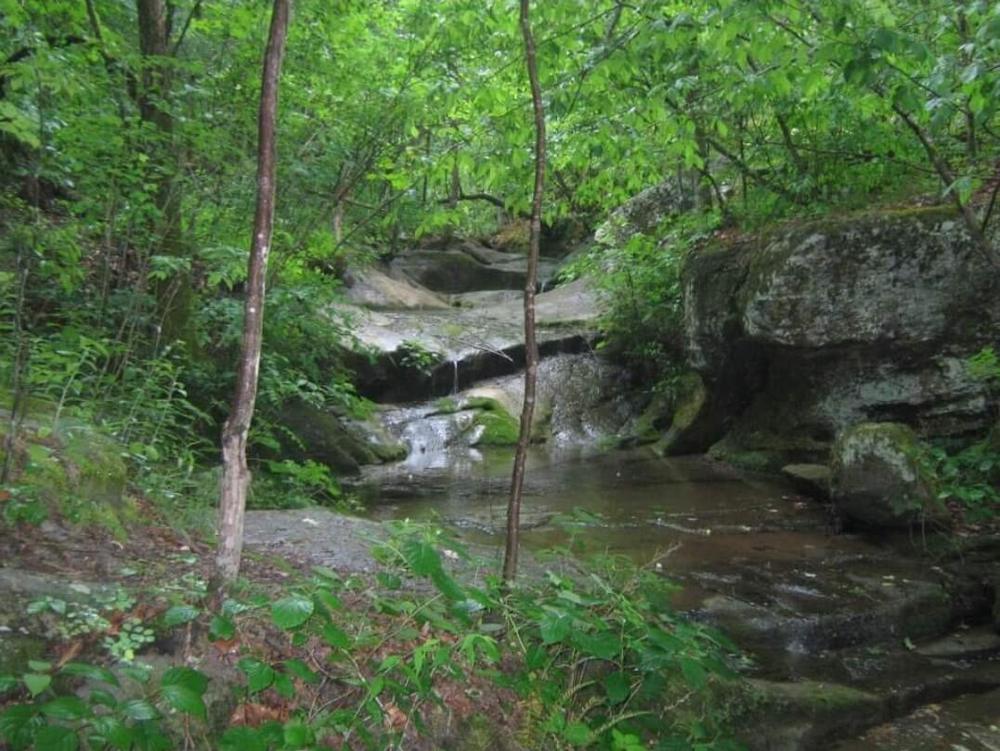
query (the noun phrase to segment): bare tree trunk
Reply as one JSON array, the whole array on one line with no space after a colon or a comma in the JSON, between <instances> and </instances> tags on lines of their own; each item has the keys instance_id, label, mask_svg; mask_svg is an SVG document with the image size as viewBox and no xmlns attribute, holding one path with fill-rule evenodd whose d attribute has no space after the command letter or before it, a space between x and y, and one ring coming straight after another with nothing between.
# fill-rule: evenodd
<instances>
[{"instance_id":1,"label":"bare tree trunk","mask_svg":"<svg viewBox=\"0 0 1000 751\"><path fill-rule=\"evenodd\" d=\"M985 233L985 224L981 224L972 207L961 195L955 184L956 176L949 163L936 147L930 134L905 110L897 105L893 105L894 110L921 143L929 161L937 173L943 185L948 191L956 208L959 212L970 236L976 248L989 264L996 270L1000 270L1000 259Z\"/></svg>"},{"instance_id":2,"label":"bare tree trunk","mask_svg":"<svg viewBox=\"0 0 1000 751\"><path fill-rule=\"evenodd\" d=\"M527 452L529 447L535 400L538 358L538 349L535 334L535 294L540 246L542 205L545 178L546 152L545 117L537 66L535 45L530 22L530 0L520 0L520 26L523 39L526 65L531 89L535 124L535 177L530 227L529 252L524 297L525 354L526 362L524 396L519 435L513 470L508 506L506 543L503 567L503 579L506 584L512 583L517 573L519 545L519 521Z\"/></svg>"},{"instance_id":3,"label":"bare tree trunk","mask_svg":"<svg viewBox=\"0 0 1000 751\"><path fill-rule=\"evenodd\" d=\"M169 59L173 54L170 41L172 17L170 4L160 0L136 0L140 51L143 60L136 100L141 119L152 126L155 136L149 148L150 158L155 166L156 193L154 199L159 217L153 229L155 237L154 253L166 256L183 256L184 252L180 194L176 182L176 173L179 159L174 144L174 120L166 101L172 88L172 74ZM156 283L157 318L162 328L161 339L168 343L179 338L191 342L189 324L193 303L193 294L188 273L178 272L173 278Z\"/></svg>"},{"instance_id":4,"label":"bare tree trunk","mask_svg":"<svg viewBox=\"0 0 1000 751\"><path fill-rule=\"evenodd\" d=\"M279 81L290 11L290 0L274 0L269 37L264 59L258 126L258 192L248 271L244 324L236 387L232 408L222 433L223 470L220 493L217 563L217 578L220 584L231 582L238 576L241 558L246 497L251 478L246 459L247 439L255 405L261 350L266 271L272 233L275 196L276 152L275 137Z\"/></svg>"}]
</instances>

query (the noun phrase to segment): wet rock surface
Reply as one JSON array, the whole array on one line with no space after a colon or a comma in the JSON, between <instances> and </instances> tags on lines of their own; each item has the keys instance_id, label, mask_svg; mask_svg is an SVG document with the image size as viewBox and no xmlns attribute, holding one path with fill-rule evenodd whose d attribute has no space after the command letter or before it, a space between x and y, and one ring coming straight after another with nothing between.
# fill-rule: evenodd
<instances>
[{"instance_id":1,"label":"wet rock surface","mask_svg":"<svg viewBox=\"0 0 1000 751\"><path fill-rule=\"evenodd\" d=\"M405 402L447 395L485 379L520 372L524 365L523 312L520 296L476 292L457 301L461 304L449 310L380 310L343 306L340 310L350 316L358 354L353 361L359 392L379 402ZM537 295L536 301L537 338L541 357L589 351L596 334L596 322L603 309L596 294L586 281L581 280Z\"/></svg>"}]
</instances>

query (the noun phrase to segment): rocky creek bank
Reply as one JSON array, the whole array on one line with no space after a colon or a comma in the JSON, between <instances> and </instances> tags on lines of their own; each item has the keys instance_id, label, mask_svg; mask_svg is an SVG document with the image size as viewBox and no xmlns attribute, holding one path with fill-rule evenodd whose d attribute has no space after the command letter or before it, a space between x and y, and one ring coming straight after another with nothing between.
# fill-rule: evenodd
<instances>
[{"instance_id":1,"label":"rocky creek bank","mask_svg":"<svg viewBox=\"0 0 1000 751\"><path fill-rule=\"evenodd\" d=\"M540 399L523 526L527 546L543 547L563 539L558 520L578 506L602 515L584 534L595 545L641 558L671 550L661 565L681 586L678 607L731 633L750 656L758 710L747 715L745 736L752 749L828 749L846 737L858 737L844 748L923 748L906 742L920 726L923 742L948 742L972 749L994 749L997 719L980 699L1000 690L1000 639L995 632L997 537L985 531L958 538L938 535L952 520L939 504L922 455L928 440L969 438L990 427L997 396L965 366L969 357L994 341L1000 290L950 209L879 212L780 228L756 237L716 241L689 257L684 275L684 321L690 372L666 414L633 389L630 373L592 351L603 302L584 279L539 294L542 352ZM508 252L461 243L358 273L347 293L366 360L359 367L363 392L380 402L378 428L407 458L362 468L358 485L376 519L441 518L486 554L498 550L514 422L520 402L520 301L507 274L522 267ZM269 531L276 526L321 562L346 564L322 517L276 519L268 513L247 526L254 544L281 545ZM649 191L598 233L599 243L623 242L634 232L654 232L657 218L679 210L670 191ZM650 448L608 453L608 448L649 442L666 455L709 453L710 458L658 458ZM471 275L456 253L499 272ZM927 724L927 708L940 706L941 725ZM366 556L351 547L350 564L369 566Z\"/></svg>"}]
</instances>

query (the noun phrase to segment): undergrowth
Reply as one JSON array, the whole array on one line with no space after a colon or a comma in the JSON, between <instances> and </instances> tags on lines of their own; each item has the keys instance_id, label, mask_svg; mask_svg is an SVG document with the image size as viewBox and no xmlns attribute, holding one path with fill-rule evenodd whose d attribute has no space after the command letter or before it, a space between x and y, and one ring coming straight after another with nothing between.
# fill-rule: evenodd
<instances>
[{"instance_id":1,"label":"undergrowth","mask_svg":"<svg viewBox=\"0 0 1000 751\"><path fill-rule=\"evenodd\" d=\"M725 734L727 715L717 693L734 685L730 660L736 649L712 630L684 620L669 608L671 585L655 571L609 556L570 566L564 551L555 551L562 563L508 591L453 539L434 527L397 523L375 550L381 566L374 576L345 576L321 567L280 586L244 583L215 610L193 577L189 587L139 595L118 594L105 601L124 603L119 612L102 605L85 622L86 635L79 632L81 606L47 600L32 607L67 622L63 632L85 641L89 650L61 648L62 659L30 662L21 674L0 676L5 707L0 715L0 740L12 749L310 749L466 748L721 749L738 748ZM154 632L158 641L201 633L203 641L187 650L188 660L159 671L145 666ZM219 653L230 670L230 685L219 687L218 667L209 665Z\"/></svg>"}]
</instances>

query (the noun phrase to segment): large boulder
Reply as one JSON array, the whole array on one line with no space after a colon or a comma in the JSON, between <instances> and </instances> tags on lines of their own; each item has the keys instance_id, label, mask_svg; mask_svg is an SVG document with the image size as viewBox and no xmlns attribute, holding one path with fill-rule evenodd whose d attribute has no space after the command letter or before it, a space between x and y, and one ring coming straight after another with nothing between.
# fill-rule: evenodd
<instances>
[{"instance_id":1,"label":"large boulder","mask_svg":"<svg viewBox=\"0 0 1000 751\"><path fill-rule=\"evenodd\" d=\"M767 465L824 461L835 434L853 424L868 421L897 421L912 425L923 436L957 436L987 429L995 396L968 369L966 360L994 338L1000 318L1000 281L951 209L933 208L876 212L781 228L760 236L720 242L691 256L684 271L685 334L691 367L703 374L716 415L730 415L728 424L719 418L701 448L727 434L718 453L765 452Z\"/></svg>"},{"instance_id":2,"label":"large boulder","mask_svg":"<svg viewBox=\"0 0 1000 751\"><path fill-rule=\"evenodd\" d=\"M934 478L926 467L925 449L914 432L907 426L896 423L862 423L847 430L839 437L834 447L831 484L833 502L841 515L865 525L880 527L906 526L914 523L943 517L943 509L936 497Z\"/></svg>"},{"instance_id":3,"label":"large boulder","mask_svg":"<svg viewBox=\"0 0 1000 751\"><path fill-rule=\"evenodd\" d=\"M337 474L357 475L361 466L401 460L406 456L406 448L392 439L376 423L348 418L295 399L285 404L277 422L282 428L282 456L298 461L314 461L327 467Z\"/></svg>"},{"instance_id":4,"label":"large boulder","mask_svg":"<svg viewBox=\"0 0 1000 751\"><path fill-rule=\"evenodd\" d=\"M647 234L654 230L667 218L678 215L694 208L693 195L688 191L682 190L673 178L650 187L638 193L612 212L605 223L596 229L594 240L600 245L621 246L636 234Z\"/></svg>"},{"instance_id":5,"label":"large boulder","mask_svg":"<svg viewBox=\"0 0 1000 751\"><path fill-rule=\"evenodd\" d=\"M437 294L405 278L394 278L384 269L377 266L348 270L344 277L346 299L351 303L374 309L404 310L417 309L444 309L449 307L448 303Z\"/></svg>"}]
</instances>

